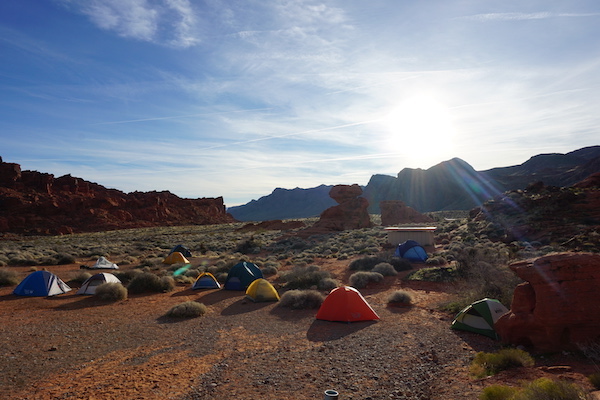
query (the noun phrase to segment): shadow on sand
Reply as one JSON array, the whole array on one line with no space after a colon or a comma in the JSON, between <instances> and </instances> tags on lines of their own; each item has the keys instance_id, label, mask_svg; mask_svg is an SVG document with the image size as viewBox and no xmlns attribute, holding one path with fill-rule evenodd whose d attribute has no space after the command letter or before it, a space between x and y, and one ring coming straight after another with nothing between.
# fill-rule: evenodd
<instances>
[{"instance_id":1,"label":"shadow on sand","mask_svg":"<svg viewBox=\"0 0 600 400\"><path fill-rule=\"evenodd\" d=\"M308 329L307 334L307 340L314 342L323 342L337 340L357 332L378 322L374 321L346 322L333 322L329 321L315 320Z\"/></svg>"}]
</instances>

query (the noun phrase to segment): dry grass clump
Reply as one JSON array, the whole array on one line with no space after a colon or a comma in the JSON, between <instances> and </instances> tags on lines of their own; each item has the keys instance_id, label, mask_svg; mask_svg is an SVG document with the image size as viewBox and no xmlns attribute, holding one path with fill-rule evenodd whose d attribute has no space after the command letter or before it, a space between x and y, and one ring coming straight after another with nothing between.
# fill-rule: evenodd
<instances>
[{"instance_id":1,"label":"dry grass clump","mask_svg":"<svg viewBox=\"0 0 600 400\"><path fill-rule=\"evenodd\" d=\"M104 301L117 301L126 300L128 295L127 289L120 283L116 282L109 282L101 284L97 287L94 296Z\"/></svg>"},{"instance_id":2,"label":"dry grass clump","mask_svg":"<svg viewBox=\"0 0 600 400\"><path fill-rule=\"evenodd\" d=\"M351 286L357 289L365 288L368 284L373 282L375 283L380 282L384 279L383 275L377 272L365 271L360 271L353 274L349 277L349 282Z\"/></svg>"},{"instance_id":3,"label":"dry grass clump","mask_svg":"<svg viewBox=\"0 0 600 400\"><path fill-rule=\"evenodd\" d=\"M372 272L376 272L381 274L384 276L394 276L398 274L398 273L394 267L394 266L387 262L383 262L376 265L375 266L372 270Z\"/></svg>"},{"instance_id":4,"label":"dry grass clump","mask_svg":"<svg viewBox=\"0 0 600 400\"><path fill-rule=\"evenodd\" d=\"M1 269L0 270L0 286L13 286L18 284L19 280L17 275L15 271L3 268Z\"/></svg>"},{"instance_id":5,"label":"dry grass clump","mask_svg":"<svg viewBox=\"0 0 600 400\"><path fill-rule=\"evenodd\" d=\"M483 389L480 399L485 400L583 400L589 398L584 389L578 385L561 379L555 380L547 378L539 378L539 379L526 383L520 388L510 387L503 385L492 385Z\"/></svg>"},{"instance_id":6,"label":"dry grass clump","mask_svg":"<svg viewBox=\"0 0 600 400\"><path fill-rule=\"evenodd\" d=\"M306 289L317 288L324 279L332 278L328 271L324 271L317 265L306 266L306 267L296 265L291 270L281 274L281 278L286 282L285 287L288 289Z\"/></svg>"},{"instance_id":7,"label":"dry grass clump","mask_svg":"<svg viewBox=\"0 0 600 400\"><path fill-rule=\"evenodd\" d=\"M173 278L169 276L160 277L152 273L146 272L142 272L133 278L129 283L127 287L129 292L135 294L151 292L168 292L173 290L175 286L175 282Z\"/></svg>"},{"instance_id":8,"label":"dry grass clump","mask_svg":"<svg viewBox=\"0 0 600 400\"><path fill-rule=\"evenodd\" d=\"M79 272L70 282L76 283L81 285L83 283L89 278L92 276L89 272Z\"/></svg>"},{"instance_id":9,"label":"dry grass clump","mask_svg":"<svg viewBox=\"0 0 600 400\"><path fill-rule=\"evenodd\" d=\"M176 318L194 318L199 317L205 314L208 310L205 304L192 301L187 301L174 306L167 312L166 316Z\"/></svg>"},{"instance_id":10,"label":"dry grass clump","mask_svg":"<svg viewBox=\"0 0 600 400\"><path fill-rule=\"evenodd\" d=\"M143 271L136 269L131 269L129 270L122 270L111 272L125 285L126 285L138 275L143 273Z\"/></svg>"},{"instance_id":11,"label":"dry grass clump","mask_svg":"<svg viewBox=\"0 0 600 400\"><path fill-rule=\"evenodd\" d=\"M387 261L382 258L377 256L368 256L357 259L353 261L349 264L348 269L352 271L370 271L377 265Z\"/></svg>"},{"instance_id":12,"label":"dry grass clump","mask_svg":"<svg viewBox=\"0 0 600 400\"><path fill-rule=\"evenodd\" d=\"M390 305L408 305L412 304L413 300L413 295L408 292L404 290L396 290L389 296L387 301L389 306Z\"/></svg>"},{"instance_id":13,"label":"dry grass clump","mask_svg":"<svg viewBox=\"0 0 600 400\"><path fill-rule=\"evenodd\" d=\"M515 348L507 348L494 353L478 352L472 362L470 367L470 371L473 376L480 378L497 374L499 372L510 368L523 366L530 367L534 365L534 359L525 351Z\"/></svg>"},{"instance_id":14,"label":"dry grass clump","mask_svg":"<svg viewBox=\"0 0 600 400\"><path fill-rule=\"evenodd\" d=\"M294 309L315 309L320 307L325 297L319 292L315 290L289 290L282 295L278 304L279 306Z\"/></svg>"}]
</instances>

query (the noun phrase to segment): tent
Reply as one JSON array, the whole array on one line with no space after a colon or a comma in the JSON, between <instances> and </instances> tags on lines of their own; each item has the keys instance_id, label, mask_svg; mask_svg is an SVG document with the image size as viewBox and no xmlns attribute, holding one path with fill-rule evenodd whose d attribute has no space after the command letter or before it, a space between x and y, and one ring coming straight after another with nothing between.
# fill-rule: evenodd
<instances>
[{"instance_id":1,"label":"tent","mask_svg":"<svg viewBox=\"0 0 600 400\"><path fill-rule=\"evenodd\" d=\"M120 268L116 265L118 264L113 263L105 258L106 257L100 256L102 257L99 257L95 264L92 266L88 268L92 269L118 269Z\"/></svg>"},{"instance_id":2,"label":"tent","mask_svg":"<svg viewBox=\"0 0 600 400\"><path fill-rule=\"evenodd\" d=\"M422 262L426 261L428 257L426 252L424 248L417 242L413 240L407 240L397 246L395 253L395 257L400 257L408 260L412 262Z\"/></svg>"},{"instance_id":3,"label":"tent","mask_svg":"<svg viewBox=\"0 0 600 400\"><path fill-rule=\"evenodd\" d=\"M92 276L85 281L77 292L77 294L86 295L86 294L91 295L95 294L97 286L98 286L104 283L114 282L115 283L121 283L121 281L114 275L110 273L99 273Z\"/></svg>"},{"instance_id":4,"label":"tent","mask_svg":"<svg viewBox=\"0 0 600 400\"><path fill-rule=\"evenodd\" d=\"M316 319L322 320L348 322L378 320L380 318L370 306L358 290L352 287L347 286L343 286L334 289L330 292L323 302L316 316Z\"/></svg>"},{"instance_id":5,"label":"tent","mask_svg":"<svg viewBox=\"0 0 600 400\"><path fill-rule=\"evenodd\" d=\"M265 279L260 278L255 280L251 283L246 291L246 296L254 302L258 302L279 301L280 297L278 293L271 283Z\"/></svg>"},{"instance_id":6,"label":"tent","mask_svg":"<svg viewBox=\"0 0 600 400\"><path fill-rule=\"evenodd\" d=\"M496 299L485 298L475 302L466 307L458 313L451 324L451 328L459 330L463 330L477 333L488 336L494 339L499 339L498 335L494 329L495 322L503 315L510 311Z\"/></svg>"},{"instance_id":7,"label":"tent","mask_svg":"<svg viewBox=\"0 0 600 400\"><path fill-rule=\"evenodd\" d=\"M161 262L164 264L172 264L181 263L188 264L189 262L184 255L180 252L175 252L170 254Z\"/></svg>"},{"instance_id":8,"label":"tent","mask_svg":"<svg viewBox=\"0 0 600 400\"><path fill-rule=\"evenodd\" d=\"M13 292L15 295L28 296L35 296L39 297L52 296L62 294L72 290L70 287L54 274L45 270L39 270L41 271L36 271L30 274L15 288Z\"/></svg>"},{"instance_id":9,"label":"tent","mask_svg":"<svg viewBox=\"0 0 600 400\"><path fill-rule=\"evenodd\" d=\"M262 271L255 264L248 262L240 262L232 267L229 271L227 278L224 284L224 289L229 290L246 290L251 283L255 280L263 277Z\"/></svg>"},{"instance_id":10,"label":"tent","mask_svg":"<svg viewBox=\"0 0 600 400\"><path fill-rule=\"evenodd\" d=\"M192 289L220 289L221 286L215 277L209 272L202 272L197 278L192 287Z\"/></svg>"},{"instance_id":11,"label":"tent","mask_svg":"<svg viewBox=\"0 0 600 400\"><path fill-rule=\"evenodd\" d=\"M171 250L169 254L171 254L177 252L181 253L184 257L192 257L192 254L190 250L186 247L180 244L178 244Z\"/></svg>"}]
</instances>

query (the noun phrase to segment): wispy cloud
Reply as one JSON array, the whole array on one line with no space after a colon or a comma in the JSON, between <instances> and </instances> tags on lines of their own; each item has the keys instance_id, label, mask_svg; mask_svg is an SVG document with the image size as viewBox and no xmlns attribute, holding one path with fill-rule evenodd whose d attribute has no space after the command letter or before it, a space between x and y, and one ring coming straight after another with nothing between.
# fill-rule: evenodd
<instances>
[{"instance_id":1,"label":"wispy cloud","mask_svg":"<svg viewBox=\"0 0 600 400\"><path fill-rule=\"evenodd\" d=\"M105 30L114 32L120 36L163 45L183 48L193 46L200 42L200 38L195 35L197 20L196 14L189 0L160 0L151 2L147 0L61 0L78 12L87 16L98 27Z\"/></svg>"},{"instance_id":2,"label":"wispy cloud","mask_svg":"<svg viewBox=\"0 0 600 400\"><path fill-rule=\"evenodd\" d=\"M529 20L537 20L553 18L569 18L592 17L600 16L600 13L566 13L544 12L526 13L513 12L509 13L492 13L478 14L460 17L461 19L465 19L481 21L493 21L497 20L502 21Z\"/></svg>"}]
</instances>

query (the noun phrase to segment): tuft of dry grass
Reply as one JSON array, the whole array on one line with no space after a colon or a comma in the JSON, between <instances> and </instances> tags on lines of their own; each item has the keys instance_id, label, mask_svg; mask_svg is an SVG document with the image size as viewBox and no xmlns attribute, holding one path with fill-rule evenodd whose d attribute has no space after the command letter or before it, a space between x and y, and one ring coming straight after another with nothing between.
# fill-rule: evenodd
<instances>
[{"instance_id":1,"label":"tuft of dry grass","mask_svg":"<svg viewBox=\"0 0 600 400\"><path fill-rule=\"evenodd\" d=\"M194 318L202 316L208 311L208 309L205 304L192 301L188 301L181 303L174 306L166 313L166 316L176 318Z\"/></svg>"},{"instance_id":2,"label":"tuft of dry grass","mask_svg":"<svg viewBox=\"0 0 600 400\"><path fill-rule=\"evenodd\" d=\"M101 284L97 287L95 292L95 296L101 300L106 301L117 301L126 300L128 295L128 291L121 283L115 282L109 282Z\"/></svg>"}]
</instances>

